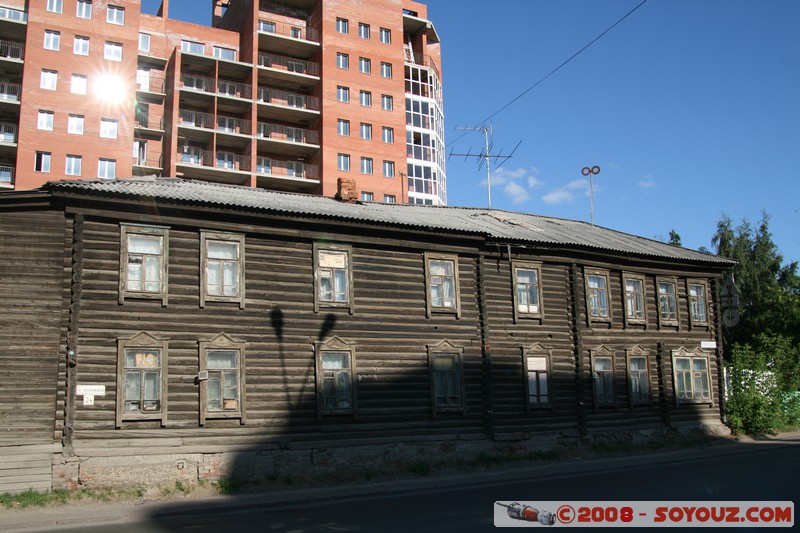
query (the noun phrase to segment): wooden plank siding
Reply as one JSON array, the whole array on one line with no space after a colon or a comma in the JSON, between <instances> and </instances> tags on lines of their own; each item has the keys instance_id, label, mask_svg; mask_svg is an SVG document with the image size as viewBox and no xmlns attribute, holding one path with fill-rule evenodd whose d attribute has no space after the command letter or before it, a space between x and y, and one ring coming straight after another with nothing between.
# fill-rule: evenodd
<instances>
[{"instance_id":1,"label":"wooden plank siding","mask_svg":"<svg viewBox=\"0 0 800 533\"><path fill-rule=\"evenodd\" d=\"M36 210L22 212L0 211L0 312L4 324L0 331L0 456L4 445L44 444L53 443L59 358L59 332L62 308L62 271L64 251L64 216L56 211L43 211Z\"/></svg>"}]
</instances>

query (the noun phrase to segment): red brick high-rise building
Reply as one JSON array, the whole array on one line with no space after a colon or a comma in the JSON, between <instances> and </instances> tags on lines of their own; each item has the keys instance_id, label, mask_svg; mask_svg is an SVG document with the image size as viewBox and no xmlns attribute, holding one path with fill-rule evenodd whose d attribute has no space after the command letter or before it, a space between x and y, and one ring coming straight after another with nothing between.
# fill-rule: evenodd
<instances>
[{"instance_id":1,"label":"red brick high-rise building","mask_svg":"<svg viewBox=\"0 0 800 533\"><path fill-rule=\"evenodd\" d=\"M140 0L0 0L0 189L30 189L56 179L110 179L150 175L187 178L281 190L334 196L341 191L369 201L446 204L439 38L423 4L407 0L211 0L197 6L213 10L211 27L169 19L169 0L163 0L158 14L142 14Z\"/></svg>"}]
</instances>

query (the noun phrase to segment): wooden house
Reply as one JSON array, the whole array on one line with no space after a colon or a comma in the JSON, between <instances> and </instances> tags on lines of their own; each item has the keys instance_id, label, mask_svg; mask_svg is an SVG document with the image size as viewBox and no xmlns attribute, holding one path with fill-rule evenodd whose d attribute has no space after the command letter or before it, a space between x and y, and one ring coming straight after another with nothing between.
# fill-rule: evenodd
<instances>
[{"instance_id":1,"label":"wooden house","mask_svg":"<svg viewBox=\"0 0 800 533\"><path fill-rule=\"evenodd\" d=\"M0 491L90 484L139 484L218 478L243 472L253 476L310 468L324 469L355 460L364 465L417 457L434 458L487 451L511 443L521 449L551 446L571 439L652 436L687 427L721 432L721 343L716 288L729 260L580 222L488 209L341 202L333 199L176 179L54 181L35 191L0 193L0 254L3 326L0 330Z\"/></svg>"}]
</instances>

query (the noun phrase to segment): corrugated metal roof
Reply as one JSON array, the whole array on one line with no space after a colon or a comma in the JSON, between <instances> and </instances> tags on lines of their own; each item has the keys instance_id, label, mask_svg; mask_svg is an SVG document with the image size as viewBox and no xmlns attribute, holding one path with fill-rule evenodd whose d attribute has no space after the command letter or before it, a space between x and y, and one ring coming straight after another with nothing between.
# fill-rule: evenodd
<instances>
[{"instance_id":1,"label":"corrugated metal roof","mask_svg":"<svg viewBox=\"0 0 800 533\"><path fill-rule=\"evenodd\" d=\"M89 195L130 197L134 198L284 214L328 218L421 230L442 231L482 236L490 241L554 245L564 247L596 250L681 261L713 263L719 266L732 265L732 261L720 257L593 225L585 222L491 209L373 203L345 203L331 198L173 178L144 178L146 179L57 181L45 184L42 189L51 193L70 192Z\"/></svg>"}]
</instances>

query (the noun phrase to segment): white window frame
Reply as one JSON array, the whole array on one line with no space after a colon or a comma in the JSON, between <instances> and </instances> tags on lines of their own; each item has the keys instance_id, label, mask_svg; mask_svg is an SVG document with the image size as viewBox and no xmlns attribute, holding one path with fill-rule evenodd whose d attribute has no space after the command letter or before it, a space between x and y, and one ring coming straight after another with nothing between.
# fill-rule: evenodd
<instances>
[{"instance_id":1,"label":"white window frame","mask_svg":"<svg viewBox=\"0 0 800 533\"><path fill-rule=\"evenodd\" d=\"M56 90L57 88L58 71L49 69L42 69L40 79L40 88L47 90Z\"/></svg>"},{"instance_id":2,"label":"white window frame","mask_svg":"<svg viewBox=\"0 0 800 533\"><path fill-rule=\"evenodd\" d=\"M125 13L125 8L120 6L109 5L107 7L107 14L106 21L111 24L118 25L124 25Z\"/></svg>"},{"instance_id":3,"label":"white window frame","mask_svg":"<svg viewBox=\"0 0 800 533\"><path fill-rule=\"evenodd\" d=\"M70 176L81 176L82 168L82 156L78 155L66 154L65 171L65 175Z\"/></svg>"},{"instance_id":4,"label":"white window frame","mask_svg":"<svg viewBox=\"0 0 800 533\"><path fill-rule=\"evenodd\" d=\"M52 131L54 123L54 112L45 110L39 110L37 116L37 129L47 131Z\"/></svg>"},{"instance_id":5,"label":"white window frame","mask_svg":"<svg viewBox=\"0 0 800 533\"><path fill-rule=\"evenodd\" d=\"M392 78L392 64L387 62L381 62L381 76L385 78Z\"/></svg>"},{"instance_id":6,"label":"white window frame","mask_svg":"<svg viewBox=\"0 0 800 533\"><path fill-rule=\"evenodd\" d=\"M359 57L359 72L366 74L371 74L371 58Z\"/></svg>"},{"instance_id":7,"label":"white window frame","mask_svg":"<svg viewBox=\"0 0 800 533\"><path fill-rule=\"evenodd\" d=\"M73 55L87 56L89 55L90 47L90 38L85 36L75 35L73 43Z\"/></svg>"},{"instance_id":8,"label":"white window frame","mask_svg":"<svg viewBox=\"0 0 800 533\"><path fill-rule=\"evenodd\" d=\"M612 322L612 302L610 290L610 279L608 271L593 269L585 269L585 292L586 314L589 325L593 322ZM593 278L603 280L602 287L591 287ZM605 302L605 309L601 306Z\"/></svg>"},{"instance_id":9,"label":"white window frame","mask_svg":"<svg viewBox=\"0 0 800 533\"><path fill-rule=\"evenodd\" d=\"M394 129L391 127L382 126L382 141L387 144L394 144Z\"/></svg>"},{"instance_id":10,"label":"white window frame","mask_svg":"<svg viewBox=\"0 0 800 533\"><path fill-rule=\"evenodd\" d=\"M679 326L680 320L678 288L678 284L676 278L667 278L661 277L656 279L656 286L658 317L658 321L659 327L666 326ZM671 288L672 293L668 291L664 292L664 288Z\"/></svg>"},{"instance_id":11,"label":"white window frame","mask_svg":"<svg viewBox=\"0 0 800 533\"><path fill-rule=\"evenodd\" d=\"M458 255L424 252L426 295L426 315L429 319L433 314L452 314L461 317L459 270L459 260ZM447 263L450 264L452 271L450 275L433 274L433 267L438 267ZM446 288L449 284L453 290L451 298L445 298ZM434 298L434 292L438 292L442 295ZM451 304L446 303L452 300Z\"/></svg>"},{"instance_id":12,"label":"white window frame","mask_svg":"<svg viewBox=\"0 0 800 533\"><path fill-rule=\"evenodd\" d=\"M513 310L515 322L523 318L538 319L540 320L544 318L541 263L524 261L511 261L511 267L513 294ZM535 283L522 283L519 278L518 271L533 272L535 279ZM531 302L530 286L535 286L535 294L536 303ZM524 296L521 295L524 289Z\"/></svg>"},{"instance_id":13,"label":"white window frame","mask_svg":"<svg viewBox=\"0 0 800 533\"><path fill-rule=\"evenodd\" d=\"M101 118L100 123L99 136L102 138L107 138L116 139L118 135L118 120L116 119Z\"/></svg>"},{"instance_id":14,"label":"white window frame","mask_svg":"<svg viewBox=\"0 0 800 533\"><path fill-rule=\"evenodd\" d=\"M373 202L374 200L374 193L366 191L362 191L361 194L361 201L364 202Z\"/></svg>"},{"instance_id":15,"label":"white window frame","mask_svg":"<svg viewBox=\"0 0 800 533\"><path fill-rule=\"evenodd\" d=\"M34 169L35 172L50 173L52 156L51 152L37 151L36 153L35 151Z\"/></svg>"},{"instance_id":16,"label":"white window frame","mask_svg":"<svg viewBox=\"0 0 800 533\"><path fill-rule=\"evenodd\" d=\"M344 103L349 103L350 99L350 91L349 87L343 86L337 86L337 101Z\"/></svg>"},{"instance_id":17,"label":"white window frame","mask_svg":"<svg viewBox=\"0 0 800 533\"><path fill-rule=\"evenodd\" d=\"M650 404L652 388L650 382L650 358L648 352L637 345L636 347L626 350L626 366L628 374L628 384L629 402L630 406ZM632 363L635 359L636 361L644 359L644 368L640 368L634 369ZM638 394L639 398L634 396Z\"/></svg>"},{"instance_id":18,"label":"white window frame","mask_svg":"<svg viewBox=\"0 0 800 533\"><path fill-rule=\"evenodd\" d=\"M336 64L337 68L344 69L349 69L349 55L345 53L341 52L337 52L336 57Z\"/></svg>"},{"instance_id":19,"label":"white window frame","mask_svg":"<svg viewBox=\"0 0 800 533\"><path fill-rule=\"evenodd\" d=\"M91 19L92 15L92 0L77 0L76 9L76 17L84 19Z\"/></svg>"},{"instance_id":20,"label":"white window frame","mask_svg":"<svg viewBox=\"0 0 800 533\"><path fill-rule=\"evenodd\" d=\"M359 101L361 106L368 107L372 107L372 97L371 99L372 93L369 91L361 90L359 96Z\"/></svg>"},{"instance_id":21,"label":"white window frame","mask_svg":"<svg viewBox=\"0 0 800 533\"><path fill-rule=\"evenodd\" d=\"M319 312L320 308L341 308L349 310L350 314L354 313L353 293L352 247L344 245L333 245L314 243L313 247L314 275L314 311ZM345 288L341 287L341 282L345 282Z\"/></svg>"},{"instance_id":22,"label":"white window frame","mask_svg":"<svg viewBox=\"0 0 800 533\"><path fill-rule=\"evenodd\" d=\"M70 89L71 94L86 94L87 92L88 79L87 76L78 74L72 74L71 78Z\"/></svg>"},{"instance_id":23,"label":"white window frame","mask_svg":"<svg viewBox=\"0 0 800 533\"><path fill-rule=\"evenodd\" d=\"M213 45L212 49L212 53L213 57L224 60L231 61L236 61L236 50L230 48Z\"/></svg>"},{"instance_id":24,"label":"white window frame","mask_svg":"<svg viewBox=\"0 0 800 533\"><path fill-rule=\"evenodd\" d=\"M711 356L699 348L689 352L684 346L677 350L672 350L672 368L673 382L676 406L683 404L708 404L713 406L713 391L711 383ZM678 369L679 360L684 365L687 360L689 363L689 369ZM702 362L705 369L696 368L696 362ZM702 394L707 391L707 395Z\"/></svg>"},{"instance_id":25,"label":"white window frame","mask_svg":"<svg viewBox=\"0 0 800 533\"><path fill-rule=\"evenodd\" d=\"M132 337L125 339L121 338L117 339L118 352L117 357L116 427L120 429L125 421L131 422L147 420L160 420L162 428L167 422L168 404L168 343L169 339L156 337L144 332L140 332ZM140 401L145 402L142 395L145 388L143 380L145 373L158 373L156 382L158 386L157 397L158 409L147 409L142 404L138 410L126 410L126 403L127 381L131 374L140 374ZM134 365L128 365L128 355L132 355L134 359ZM158 361L151 356L158 353Z\"/></svg>"},{"instance_id":26,"label":"white window frame","mask_svg":"<svg viewBox=\"0 0 800 533\"><path fill-rule=\"evenodd\" d=\"M245 351L247 343L239 342L224 334L220 334L210 340L199 340L199 369L200 423L203 427L208 419L238 419L242 425L246 422L245 386L246 382L245 373L246 366ZM235 355L236 366L223 368L209 367L209 355L217 352ZM220 407L212 408L209 404L209 389L214 381L219 383L220 401ZM225 382L226 375L234 374L235 392L226 391Z\"/></svg>"},{"instance_id":27,"label":"white window frame","mask_svg":"<svg viewBox=\"0 0 800 533\"><path fill-rule=\"evenodd\" d=\"M528 413L545 408L550 408L553 404L551 358L551 351L546 349L539 343L528 347L521 347L523 369L525 385L525 399L526 409Z\"/></svg>"},{"instance_id":28,"label":"white window frame","mask_svg":"<svg viewBox=\"0 0 800 533\"><path fill-rule=\"evenodd\" d=\"M44 30L44 37L43 48L47 50L58 51L60 50L60 44L61 32L54 30Z\"/></svg>"},{"instance_id":29,"label":"white window frame","mask_svg":"<svg viewBox=\"0 0 800 533\"><path fill-rule=\"evenodd\" d=\"M593 386L593 404L596 410L599 407L615 407L617 404L616 367L616 360L614 352L604 346L590 350L591 373ZM600 361L607 362L608 360L610 368L598 370L597 366Z\"/></svg>"},{"instance_id":30,"label":"white window frame","mask_svg":"<svg viewBox=\"0 0 800 533\"><path fill-rule=\"evenodd\" d=\"M70 134L83 135L84 131L84 127L85 115L71 114L68 117L68 124L67 133Z\"/></svg>"},{"instance_id":31,"label":"white window frame","mask_svg":"<svg viewBox=\"0 0 800 533\"><path fill-rule=\"evenodd\" d=\"M395 161L383 160L383 176L387 178L395 178Z\"/></svg>"},{"instance_id":32,"label":"white window frame","mask_svg":"<svg viewBox=\"0 0 800 533\"><path fill-rule=\"evenodd\" d=\"M337 168L339 171L350 172L350 154L345 154L339 153L337 156Z\"/></svg>"},{"instance_id":33,"label":"white window frame","mask_svg":"<svg viewBox=\"0 0 800 533\"><path fill-rule=\"evenodd\" d=\"M360 138L364 140L372 140L372 124L361 122L360 125Z\"/></svg>"},{"instance_id":34,"label":"white window frame","mask_svg":"<svg viewBox=\"0 0 800 533\"><path fill-rule=\"evenodd\" d=\"M347 34L349 33L349 20L344 18L336 17L336 33Z\"/></svg>"},{"instance_id":35,"label":"white window frame","mask_svg":"<svg viewBox=\"0 0 800 533\"><path fill-rule=\"evenodd\" d=\"M646 281L644 276L638 274L624 273L622 279L624 295L624 314L625 324L646 324L647 318L646 304L647 296ZM629 287L629 283L633 285L633 290ZM635 288L638 284L638 290Z\"/></svg>"},{"instance_id":36,"label":"white window frame","mask_svg":"<svg viewBox=\"0 0 800 533\"><path fill-rule=\"evenodd\" d=\"M359 38L365 39L369 39L370 37L371 32L370 25L365 23L359 23L358 28L358 34Z\"/></svg>"},{"instance_id":37,"label":"white window frame","mask_svg":"<svg viewBox=\"0 0 800 533\"><path fill-rule=\"evenodd\" d=\"M194 41L183 39L181 42L181 51L184 53L189 53L199 55L205 55L205 44L201 42Z\"/></svg>"},{"instance_id":38,"label":"white window frame","mask_svg":"<svg viewBox=\"0 0 800 533\"><path fill-rule=\"evenodd\" d=\"M161 300L162 306L166 306L168 301L169 246L169 228L154 226L138 226L126 224L120 224L120 250L119 303L122 304L126 298ZM141 287L129 288L128 280L131 272L129 245L129 237L136 236L143 237L149 239L160 239L160 254L147 254L141 253L133 255L141 255L141 267L138 267L143 276L147 275L147 262L157 261L158 286L148 290L145 284L149 281L143 278Z\"/></svg>"},{"instance_id":39,"label":"white window frame","mask_svg":"<svg viewBox=\"0 0 800 533\"><path fill-rule=\"evenodd\" d=\"M370 175L373 174L373 158L365 157L361 157L360 164L360 170L362 174Z\"/></svg>"},{"instance_id":40,"label":"white window frame","mask_svg":"<svg viewBox=\"0 0 800 533\"><path fill-rule=\"evenodd\" d=\"M709 308L708 304L709 290L709 286L707 282L703 280L689 279L687 282L687 296L689 311L690 323L692 327L700 326L709 327ZM701 288L702 295L693 294L693 288Z\"/></svg>"},{"instance_id":41,"label":"white window frame","mask_svg":"<svg viewBox=\"0 0 800 533\"><path fill-rule=\"evenodd\" d=\"M212 301L238 303L240 309L245 309L245 236L241 234L201 231L201 252L200 263L201 267L200 294L200 307L205 307L206 303ZM236 258L211 258L209 245L214 243L222 243L236 246ZM224 273L226 266L234 266L236 292L232 294L224 294ZM217 269L222 291L214 291L209 284L210 280L210 273L212 269Z\"/></svg>"},{"instance_id":42,"label":"white window frame","mask_svg":"<svg viewBox=\"0 0 800 533\"><path fill-rule=\"evenodd\" d=\"M382 95L381 100L381 102L382 110L387 111L393 111L393 96L389 95Z\"/></svg>"},{"instance_id":43,"label":"white window frame","mask_svg":"<svg viewBox=\"0 0 800 533\"><path fill-rule=\"evenodd\" d=\"M139 32L138 43L138 51L147 53L150 52L151 46L151 34L143 32Z\"/></svg>"},{"instance_id":44,"label":"white window frame","mask_svg":"<svg viewBox=\"0 0 800 533\"><path fill-rule=\"evenodd\" d=\"M109 41L105 41L104 48L104 59L118 62L122 61L123 45L120 43Z\"/></svg>"},{"instance_id":45,"label":"white window frame","mask_svg":"<svg viewBox=\"0 0 800 533\"><path fill-rule=\"evenodd\" d=\"M379 39L381 43L386 44L391 44L391 30L386 28L380 28L379 33L380 38Z\"/></svg>"},{"instance_id":46,"label":"white window frame","mask_svg":"<svg viewBox=\"0 0 800 533\"><path fill-rule=\"evenodd\" d=\"M97 177L100 179L107 179L111 180L116 179L116 160L107 158L100 158L98 162L98 173Z\"/></svg>"},{"instance_id":47,"label":"white window frame","mask_svg":"<svg viewBox=\"0 0 800 533\"><path fill-rule=\"evenodd\" d=\"M384 194L384 198L383 202L389 204L396 204L396 196L394 195Z\"/></svg>"},{"instance_id":48,"label":"white window frame","mask_svg":"<svg viewBox=\"0 0 800 533\"><path fill-rule=\"evenodd\" d=\"M49 12L55 13L59 13L59 14L63 13L63 0L47 0L46 9Z\"/></svg>"},{"instance_id":49,"label":"white window frame","mask_svg":"<svg viewBox=\"0 0 800 533\"><path fill-rule=\"evenodd\" d=\"M343 119L337 119L337 131L338 135L343 136L350 136L350 121Z\"/></svg>"}]
</instances>

